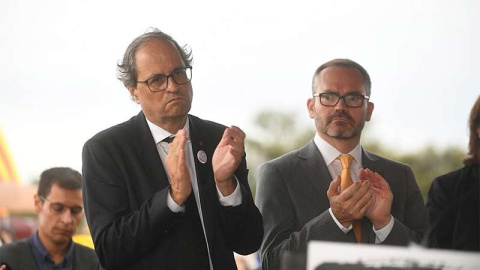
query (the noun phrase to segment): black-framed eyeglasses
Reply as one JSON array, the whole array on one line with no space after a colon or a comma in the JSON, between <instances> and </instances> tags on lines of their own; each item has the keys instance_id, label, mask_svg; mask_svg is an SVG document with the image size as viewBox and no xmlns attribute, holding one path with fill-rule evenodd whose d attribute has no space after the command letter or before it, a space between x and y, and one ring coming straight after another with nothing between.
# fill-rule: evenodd
<instances>
[{"instance_id":1,"label":"black-framed eyeglasses","mask_svg":"<svg viewBox=\"0 0 480 270\"><path fill-rule=\"evenodd\" d=\"M339 95L335 93L318 93L313 95L313 97L319 97L320 103L324 106L331 107L336 106L341 99L343 99L346 106L352 108L357 108L362 106L365 99L368 100L369 96L358 94L350 94L342 96Z\"/></svg>"},{"instance_id":2,"label":"black-framed eyeglasses","mask_svg":"<svg viewBox=\"0 0 480 270\"><path fill-rule=\"evenodd\" d=\"M69 207L61 203L57 202L52 202L42 196L39 197L44 201L48 202L50 205L50 209L53 213L57 214L61 214L65 213L65 212L68 208L73 216L77 216L83 213L83 207L79 206L77 206Z\"/></svg>"},{"instance_id":3,"label":"black-framed eyeglasses","mask_svg":"<svg viewBox=\"0 0 480 270\"><path fill-rule=\"evenodd\" d=\"M166 75L164 74L157 74L146 80L142 81L137 81L137 83L146 83L149 88L150 92L157 92L165 90L168 86L168 82L170 77L173 79L176 84L180 85L185 84L191 81L192 77L192 69L191 65L186 67L182 67L174 69L171 74Z\"/></svg>"}]
</instances>

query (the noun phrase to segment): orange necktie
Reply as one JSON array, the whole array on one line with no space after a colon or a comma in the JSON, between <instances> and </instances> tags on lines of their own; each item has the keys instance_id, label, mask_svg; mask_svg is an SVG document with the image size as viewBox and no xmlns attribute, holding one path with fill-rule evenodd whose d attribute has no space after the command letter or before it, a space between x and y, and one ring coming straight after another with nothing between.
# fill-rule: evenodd
<instances>
[{"instance_id":1,"label":"orange necktie","mask_svg":"<svg viewBox=\"0 0 480 270\"><path fill-rule=\"evenodd\" d=\"M341 190L342 192L346 189L353 184L353 182L350 173L350 165L353 158L354 157L349 154L343 154L339 156L339 158L342 166L341 179ZM358 243L362 242L361 241L361 236L362 232L361 227L361 220L353 223L353 229L355 237Z\"/></svg>"}]
</instances>

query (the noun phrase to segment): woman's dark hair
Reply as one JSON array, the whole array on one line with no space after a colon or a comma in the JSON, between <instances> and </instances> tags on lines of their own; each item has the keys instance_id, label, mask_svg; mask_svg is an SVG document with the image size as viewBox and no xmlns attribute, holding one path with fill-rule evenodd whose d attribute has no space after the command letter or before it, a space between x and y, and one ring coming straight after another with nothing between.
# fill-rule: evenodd
<instances>
[{"instance_id":1,"label":"woman's dark hair","mask_svg":"<svg viewBox=\"0 0 480 270\"><path fill-rule=\"evenodd\" d=\"M480 164L480 140L479 135L477 131L480 127L480 95L476 102L471 110L468 124L469 126L470 137L468 149L468 153L467 157L463 161L466 166L471 166L476 164Z\"/></svg>"}]
</instances>

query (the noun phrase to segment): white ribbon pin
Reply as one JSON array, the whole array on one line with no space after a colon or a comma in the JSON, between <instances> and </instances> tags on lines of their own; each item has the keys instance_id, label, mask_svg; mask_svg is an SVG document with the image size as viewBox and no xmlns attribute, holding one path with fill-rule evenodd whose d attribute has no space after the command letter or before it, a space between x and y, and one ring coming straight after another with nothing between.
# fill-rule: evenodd
<instances>
[{"instance_id":1,"label":"white ribbon pin","mask_svg":"<svg viewBox=\"0 0 480 270\"><path fill-rule=\"evenodd\" d=\"M207 161L207 157L206 153L202 150L201 150L197 152L197 157L199 161L203 164L205 164Z\"/></svg>"}]
</instances>

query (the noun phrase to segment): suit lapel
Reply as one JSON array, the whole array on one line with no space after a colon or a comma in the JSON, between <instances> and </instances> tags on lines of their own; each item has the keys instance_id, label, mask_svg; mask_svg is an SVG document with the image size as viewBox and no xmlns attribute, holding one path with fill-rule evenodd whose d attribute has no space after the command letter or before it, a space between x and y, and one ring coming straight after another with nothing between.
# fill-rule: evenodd
<instances>
[{"instance_id":1,"label":"suit lapel","mask_svg":"<svg viewBox=\"0 0 480 270\"><path fill-rule=\"evenodd\" d=\"M196 118L189 115L189 120L190 138L192 145L192 151L193 157L195 164L195 168L197 176L197 181L199 185L204 183L208 177L209 174L211 174L212 160L213 153L216 145L212 145L212 142L208 136L202 132L201 122ZM200 160L205 161L200 163Z\"/></svg>"},{"instance_id":2,"label":"suit lapel","mask_svg":"<svg viewBox=\"0 0 480 270\"><path fill-rule=\"evenodd\" d=\"M374 172L378 172L380 175L384 175L383 172L382 167L378 166L377 162L378 158L366 151L362 148L362 167L365 169L369 169ZM373 243L375 243L376 234L373 231L373 225L372 223L369 219L364 217L362 223L362 242Z\"/></svg>"},{"instance_id":3,"label":"suit lapel","mask_svg":"<svg viewBox=\"0 0 480 270\"><path fill-rule=\"evenodd\" d=\"M216 147L216 140L212 138L213 134L206 134L205 132L207 129L202 126L203 121L193 116L189 115L189 120L190 138L192 145L192 152L194 160L201 205L203 220L208 241L211 254L214 254L214 243L208 240L209 239L214 239L215 229L215 219L218 209L214 206L218 204L218 197L212 171L212 161L213 153ZM207 158L200 157L202 155ZM204 161L206 162L200 162L200 160Z\"/></svg>"},{"instance_id":4,"label":"suit lapel","mask_svg":"<svg viewBox=\"0 0 480 270\"><path fill-rule=\"evenodd\" d=\"M306 176L307 185L310 187L319 191L319 194L327 194L321 192L326 192L332 180L332 178L329 172L326 164L320 152L312 139L307 145L300 150L298 157L306 161L301 163L301 171L305 172Z\"/></svg>"},{"instance_id":5,"label":"suit lapel","mask_svg":"<svg viewBox=\"0 0 480 270\"><path fill-rule=\"evenodd\" d=\"M163 188L169 185L168 178L166 174L165 169L161 160L154 140L143 113L141 111L137 116L133 118L135 134L136 134L136 138L132 138L132 140L135 145L136 154L139 160L141 160L144 167L144 171L147 175L148 178L153 180L148 182L150 183L153 191Z\"/></svg>"},{"instance_id":6,"label":"suit lapel","mask_svg":"<svg viewBox=\"0 0 480 270\"><path fill-rule=\"evenodd\" d=\"M21 245L22 246L20 254L16 254L21 258L20 263L18 270L19 269L38 269L37 263L36 261L32 250L33 248L30 243L30 238L29 238L18 241L20 246ZM14 265L13 269L17 269Z\"/></svg>"},{"instance_id":7,"label":"suit lapel","mask_svg":"<svg viewBox=\"0 0 480 270\"><path fill-rule=\"evenodd\" d=\"M377 172L382 175L382 167L378 166L378 158L366 151L362 148L362 166L364 169L368 169L367 168L374 172Z\"/></svg>"}]
</instances>

